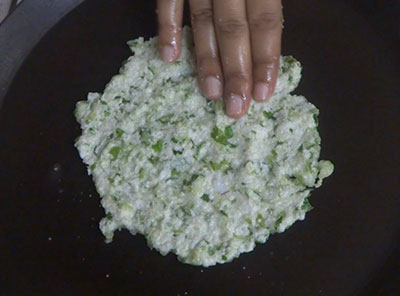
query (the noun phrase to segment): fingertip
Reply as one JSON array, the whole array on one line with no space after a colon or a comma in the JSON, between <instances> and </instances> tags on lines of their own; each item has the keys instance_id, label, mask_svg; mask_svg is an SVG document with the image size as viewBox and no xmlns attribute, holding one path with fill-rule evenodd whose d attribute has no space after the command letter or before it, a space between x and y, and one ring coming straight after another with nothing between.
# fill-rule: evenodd
<instances>
[{"instance_id":1,"label":"fingertip","mask_svg":"<svg viewBox=\"0 0 400 296\"><path fill-rule=\"evenodd\" d=\"M161 59L165 62L172 62L176 60L177 58L176 47L175 47L171 45L162 45L160 49L160 55Z\"/></svg>"},{"instance_id":2,"label":"fingertip","mask_svg":"<svg viewBox=\"0 0 400 296\"><path fill-rule=\"evenodd\" d=\"M238 119L244 116L247 112L249 107L250 101L247 97L238 95L236 94L229 94L225 99L225 111L228 116L235 119Z\"/></svg>"},{"instance_id":3,"label":"fingertip","mask_svg":"<svg viewBox=\"0 0 400 296\"><path fill-rule=\"evenodd\" d=\"M213 100L215 100L221 98L223 94L223 90L221 81L216 77L212 76L209 76L204 79L202 79L201 83L201 87L203 95L207 98Z\"/></svg>"},{"instance_id":4,"label":"fingertip","mask_svg":"<svg viewBox=\"0 0 400 296\"><path fill-rule=\"evenodd\" d=\"M270 93L269 87L267 83L260 82L256 82L253 88L253 98L257 101L264 101L268 99L269 97L269 91Z\"/></svg>"},{"instance_id":5,"label":"fingertip","mask_svg":"<svg viewBox=\"0 0 400 296\"><path fill-rule=\"evenodd\" d=\"M278 76L279 61L273 59L273 62L261 63L255 64L254 67L253 77L254 81L252 93L254 99L259 102L266 101L271 98L274 92Z\"/></svg>"}]
</instances>

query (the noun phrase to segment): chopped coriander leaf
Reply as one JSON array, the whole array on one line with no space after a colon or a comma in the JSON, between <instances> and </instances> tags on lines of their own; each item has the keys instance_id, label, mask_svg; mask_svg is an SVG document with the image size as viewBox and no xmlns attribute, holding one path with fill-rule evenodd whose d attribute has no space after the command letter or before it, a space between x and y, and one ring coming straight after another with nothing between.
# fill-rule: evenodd
<instances>
[{"instance_id":1,"label":"chopped coriander leaf","mask_svg":"<svg viewBox=\"0 0 400 296\"><path fill-rule=\"evenodd\" d=\"M169 123L172 118L175 115L172 113L170 114L168 114L163 116L158 119L158 121L164 124L165 124Z\"/></svg>"},{"instance_id":2,"label":"chopped coriander leaf","mask_svg":"<svg viewBox=\"0 0 400 296\"><path fill-rule=\"evenodd\" d=\"M313 118L317 126L318 126L319 122L318 115L319 114L315 113L313 114Z\"/></svg>"},{"instance_id":3,"label":"chopped coriander leaf","mask_svg":"<svg viewBox=\"0 0 400 296\"><path fill-rule=\"evenodd\" d=\"M192 183L200 176L197 174L193 174L189 180L185 180L183 181L183 185L188 186L192 185Z\"/></svg>"},{"instance_id":4,"label":"chopped coriander leaf","mask_svg":"<svg viewBox=\"0 0 400 296\"><path fill-rule=\"evenodd\" d=\"M277 220L275 223L275 225L274 225L276 229L277 229L282 222L284 217L284 215L281 215Z\"/></svg>"},{"instance_id":5,"label":"chopped coriander leaf","mask_svg":"<svg viewBox=\"0 0 400 296\"><path fill-rule=\"evenodd\" d=\"M229 147L231 148L235 148L239 145L231 143L230 143L228 142Z\"/></svg>"},{"instance_id":6,"label":"chopped coriander leaf","mask_svg":"<svg viewBox=\"0 0 400 296\"><path fill-rule=\"evenodd\" d=\"M301 207L302 210L308 211L313 209L313 207L310 203L307 197L304 200L304 201Z\"/></svg>"},{"instance_id":7,"label":"chopped coriander leaf","mask_svg":"<svg viewBox=\"0 0 400 296\"><path fill-rule=\"evenodd\" d=\"M171 178L178 178L176 177L180 176L180 172L174 168L171 170Z\"/></svg>"},{"instance_id":8,"label":"chopped coriander leaf","mask_svg":"<svg viewBox=\"0 0 400 296\"><path fill-rule=\"evenodd\" d=\"M176 155L181 155L183 152L183 150L177 150L173 149L173 154Z\"/></svg>"},{"instance_id":9,"label":"chopped coriander leaf","mask_svg":"<svg viewBox=\"0 0 400 296\"><path fill-rule=\"evenodd\" d=\"M218 143L222 144L223 145L227 145L227 140L223 132L217 127L215 127L212 132L211 135L212 139L213 139Z\"/></svg>"},{"instance_id":10,"label":"chopped coriander leaf","mask_svg":"<svg viewBox=\"0 0 400 296\"><path fill-rule=\"evenodd\" d=\"M149 65L148 69L154 76L155 74L155 73L154 69L150 66Z\"/></svg>"},{"instance_id":11,"label":"chopped coriander leaf","mask_svg":"<svg viewBox=\"0 0 400 296\"><path fill-rule=\"evenodd\" d=\"M207 202L211 201L210 200L209 195L207 194L203 194L201 197L201 199Z\"/></svg>"},{"instance_id":12,"label":"chopped coriander leaf","mask_svg":"<svg viewBox=\"0 0 400 296\"><path fill-rule=\"evenodd\" d=\"M274 150L272 150L270 155L267 158L267 162L271 170L272 169L275 167L275 164L277 156L277 152Z\"/></svg>"},{"instance_id":13,"label":"chopped coriander leaf","mask_svg":"<svg viewBox=\"0 0 400 296\"><path fill-rule=\"evenodd\" d=\"M124 131L122 129L118 128L116 130L117 137L120 138L124 133Z\"/></svg>"},{"instance_id":14,"label":"chopped coriander leaf","mask_svg":"<svg viewBox=\"0 0 400 296\"><path fill-rule=\"evenodd\" d=\"M144 168L140 168L138 175L139 179L143 179L145 172Z\"/></svg>"},{"instance_id":15,"label":"chopped coriander leaf","mask_svg":"<svg viewBox=\"0 0 400 296\"><path fill-rule=\"evenodd\" d=\"M121 147L117 146L112 147L109 151L109 155L110 154L113 156L112 161L116 160L121 150Z\"/></svg>"},{"instance_id":16,"label":"chopped coriander leaf","mask_svg":"<svg viewBox=\"0 0 400 296\"><path fill-rule=\"evenodd\" d=\"M228 161L224 159L220 163L211 161L210 164L213 170L216 171L220 170L224 171L228 169L229 169L230 165L229 161Z\"/></svg>"},{"instance_id":17,"label":"chopped coriander leaf","mask_svg":"<svg viewBox=\"0 0 400 296\"><path fill-rule=\"evenodd\" d=\"M155 164L159 161L159 157L157 157L151 156L148 160L154 165Z\"/></svg>"},{"instance_id":18,"label":"chopped coriander leaf","mask_svg":"<svg viewBox=\"0 0 400 296\"><path fill-rule=\"evenodd\" d=\"M258 214L256 218L256 221L259 226L263 228L266 228L265 221L265 220L262 216L261 214Z\"/></svg>"},{"instance_id":19,"label":"chopped coriander leaf","mask_svg":"<svg viewBox=\"0 0 400 296\"><path fill-rule=\"evenodd\" d=\"M152 149L156 152L159 153L161 152L163 147L163 143L162 140L159 140L155 143L157 144L152 145Z\"/></svg>"},{"instance_id":20,"label":"chopped coriander leaf","mask_svg":"<svg viewBox=\"0 0 400 296\"><path fill-rule=\"evenodd\" d=\"M225 216L228 217L227 213L225 211L221 210L220 209L220 213Z\"/></svg>"},{"instance_id":21,"label":"chopped coriander leaf","mask_svg":"<svg viewBox=\"0 0 400 296\"><path fill-rule=\"evenodd\" d=\"M233 145L233 144L228 143L228 139L232 138L233 136L233 131L231 127L229 126L227 127L225 127L224 131L223 131L217 127L214 127L214 128L211 134L211 138L215 140L218 143L225 146L228 144Z\"/></svg>"},{"instance_id":22,"label":"chopped coriander leaf","mask_svg":"<svg viewBox=\"0 0 400 296\"><path fill-rule=\"evenodd\" d=\"M151 145L150 144L151 138L151 134L150 130L149 130L146 128L140 128L139 133L139 134L141 138L142 143L146 145L147 146Z\"/></svg>"},{"instance_id":23,"label":"chopped coriander leaf","mask_svg":"<svg viewBox=\"0 0 400 296\"><path fill-rule=\"evenodd\" d=\"M224 134L225 132L225 137L228 139L233 137L233 131L231 127L229 126L227 126L226 128L225 126L225 130Z\"/></svg>"},{"instance_id":24,"label":"chopped coriander leaf","mask_svg":"<svg viewBox=\"0 0 400 296\"><path fill-rule=\"evenodd\" d=\"M263 111L263 114L265 118L270 119L275 119L274 114L275 113L271 112Z\"/></svg>"}]
</instances>

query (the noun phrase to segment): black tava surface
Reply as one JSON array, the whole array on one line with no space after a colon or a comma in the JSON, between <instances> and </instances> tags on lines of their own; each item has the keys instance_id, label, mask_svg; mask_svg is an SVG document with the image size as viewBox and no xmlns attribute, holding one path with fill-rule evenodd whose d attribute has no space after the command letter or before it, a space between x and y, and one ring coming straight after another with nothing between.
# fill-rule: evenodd
<instances>
[{"instance_id":1,"label":"black tava surface","mask_svg":"<svg viewBox=\"0 0 400 296\"><path fill-rule=\"evenodd\" d=\"M303 79L297 93L304 94L321 110L320 129L323 142L322 158L333 160L336 166L335 172L322 187L313 193L311 201L315 207L303 222L298 222L284 234L274 235L266 244L257 246L254 252L242 255L231 263L206 269L178 263L174 255L163 257L148 248L142 236L131 236L125 231L117 233L113 244L105 244L97 225L103 214L94 186L72 143L81 132L73 116L74 105L90 91L101 91L112 75L117 73L122 61L130 54L125 41L140 36L150 37L156 34L154 1L110 0L88 0L60 19L82 0L27 0L0 28L0 99L4 96L0 119L0 295L361 295L386 295L395 292L399 269L400 155L400 115L398 59L393 50L396 39L379 31L372 21L351 6L338 1L302 0L285 1L284 53L294 55L304 66Z\"/></svg>"}]
</instances>

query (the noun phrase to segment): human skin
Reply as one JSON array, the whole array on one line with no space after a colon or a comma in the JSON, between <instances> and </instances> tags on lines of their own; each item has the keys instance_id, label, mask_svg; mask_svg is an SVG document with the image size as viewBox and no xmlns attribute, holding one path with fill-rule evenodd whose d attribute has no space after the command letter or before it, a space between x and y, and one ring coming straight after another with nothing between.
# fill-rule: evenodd
<instances>
[{"instance_id":1,"label":"human skin","mask_svg":"<svg viewBox=\"0 0 400 296\"><path fill-rule=\"evenodd\" d=\"M239 118L246 114L252 99L259 101L266 101L273 94L277 78L281 48L282 22L282 7L281 0L189 0L197 63L199 85L203 95L209 99L218 99L223 98L226 114L233 118ZM172 62L179 58L181 46L182 31L182 23L184 0L157 0L159 36L159 50L161 58L167 62Z\"/></svg>"}]
</instances>

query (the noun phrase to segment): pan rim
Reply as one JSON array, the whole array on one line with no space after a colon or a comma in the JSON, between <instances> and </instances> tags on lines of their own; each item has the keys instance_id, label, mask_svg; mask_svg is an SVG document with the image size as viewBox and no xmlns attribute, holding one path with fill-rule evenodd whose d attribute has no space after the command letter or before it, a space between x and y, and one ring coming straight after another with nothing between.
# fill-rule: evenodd
<instances>
[{"instance_id":1,"label":"pan rim","mask_svg":"<svg viewBox=\"0 0 400 296\"><path fill-rule=\"evenodd\" d=\"M51 1L31 0L25 0L4 20L0 27L0 60L0 108L1 108L8 90L17 72L31 51L46 33L67 14L86 0L73 0Z\"/></svg>"}]
</instances>

